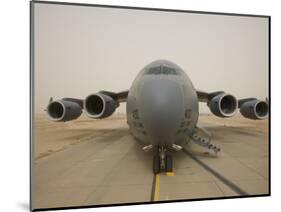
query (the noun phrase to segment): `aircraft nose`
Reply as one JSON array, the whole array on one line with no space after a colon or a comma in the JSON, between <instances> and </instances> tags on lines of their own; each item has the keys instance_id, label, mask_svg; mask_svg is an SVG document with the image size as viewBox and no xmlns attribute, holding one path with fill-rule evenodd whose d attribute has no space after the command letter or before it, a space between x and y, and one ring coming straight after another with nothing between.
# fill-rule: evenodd
<instances>
[{"instance_id":1,"label":"aircraft nose","mask_svg":"<svg viewBox=\"0 0 281 212\"><path fill-rule=\"evenodd\" d=\"M183 96L181 88L178 82L173 80L159 77L159 78L148 79L144 80L144 82L140 91L139 99L141 105L139 109L142 120L145 128L152 137L158 142L167 144L173 142L173 136L178 128L180 122L182 117L183 111Z\"/></svg>"}]
</instances>

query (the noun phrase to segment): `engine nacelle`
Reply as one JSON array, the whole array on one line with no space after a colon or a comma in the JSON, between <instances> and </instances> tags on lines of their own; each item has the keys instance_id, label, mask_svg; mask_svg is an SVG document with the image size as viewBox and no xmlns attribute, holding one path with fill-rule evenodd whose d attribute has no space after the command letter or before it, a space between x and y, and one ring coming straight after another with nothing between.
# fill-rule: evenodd
<instances>
[{"instance_id":1,"label":"engine nacelle","mask_svg":"<svg viewBox=\"0 0 281 212\"><path fill-rule=\"evenodd\" d=\"M113 114L115 110L119 105L120 104L111 97L102 93L97 93L95 94L89 95L85 100L84 104L84 108L86 112L87 115L91 118L96 118L94 119L101 118L105 118Z\"/></svg>"},{"instance_id":2,"label":"engine nacelle","mask_svg":"<svg viewBox=\"0 0 281 212\"><path fill-rule=\"evenodd\" d=\"M82 108L81 107L78 103L70 101L64 100L57 100L49 103L49 104L47 107L47 113L50 120L55 121L68 121L76 119L80 116L82 112Z\"/></svg>"},{"instance_id":3,"label":"engine nacelle","mask_svg":"<svg viewBox=\"0 0 281 212\"><path fill-rule=\"evenodd\" d=\"M212 113L217 116L222 117L231 117L235 114L238 107L238 103L237 99L233 96L229 94L222 93L212 98L208 103L208 105Z\"/></svg>"},{"instance_id":4,"label":"engine nacelle","mask_svg":"<svg viewBox=\"0 0 281 212\"><path fill-rule=\"evenodd\" d=\"M240 106L240 113L245 117L251 119L264 119L267 117L268 113L268 105L265 101L257 100L258 99L254 100L248 101L244 103Z\"/></svg>"}]
</instances>

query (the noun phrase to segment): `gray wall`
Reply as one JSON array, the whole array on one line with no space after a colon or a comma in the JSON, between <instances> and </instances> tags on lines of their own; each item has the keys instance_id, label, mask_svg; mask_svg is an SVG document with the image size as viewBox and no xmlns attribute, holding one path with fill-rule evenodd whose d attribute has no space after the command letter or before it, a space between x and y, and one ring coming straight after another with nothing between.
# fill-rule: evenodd
<instances>
[{"instance_id":1,"label":"gray wall","mask_svg":"<svg viewBox=\"0 0 281 212\"><path fill-rule=\"evenodd\" d=\"M102 90L121 91L129 88L135 76L144 65L156 59L167 59L176 63L184 69L197 89L208 91L224 90L233 94L238 98L250 97L254 96L263 99L267 96L268 88L268 23L266 18L229 16L181 13L176 13L102 8L40 4L36 4L35 9L35 113L42 113L52 95L54 98L69 97L85 98L89 94ZM205 105L200 105L200 112L209 112ZM122 105L117 112L125 113L125 105Z\"/></svg>"}]
</instances>

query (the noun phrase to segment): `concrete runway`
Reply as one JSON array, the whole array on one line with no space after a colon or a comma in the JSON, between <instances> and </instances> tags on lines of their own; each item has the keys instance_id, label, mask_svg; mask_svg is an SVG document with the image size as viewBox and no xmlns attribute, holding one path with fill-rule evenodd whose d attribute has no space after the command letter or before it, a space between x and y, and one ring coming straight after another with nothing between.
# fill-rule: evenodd
<instances>
[{"instance_id":1,"label":"concrete runway","mask_svg":"<svg viewBox=\"0 0 281 212\"><path fill-rule=\"evenodd\" d=\"M222 119L212 116L204 115L200 117L199 124L211 132L213 136L212 142L222 149L218 156L213 155L203 148L191 143L187 146L186 151L174 152L174 176L168 176L164 173L154 176L152 172L152 152L143 152L142 145L135 141L129 133L125 118L121 116L115 116L111 118L102 120L92 120L83 116L79 119L72 122L62 123L54 123L46 120L45 116L37 116L35 120L35 137L34 146L35 150L34 173L34 208L45 208L124 203L203 198L260 194L265 194L269 193L268 180L268 120L254 121L245 119L239 116L228 119Z\"/></svg>"}]
</instances>

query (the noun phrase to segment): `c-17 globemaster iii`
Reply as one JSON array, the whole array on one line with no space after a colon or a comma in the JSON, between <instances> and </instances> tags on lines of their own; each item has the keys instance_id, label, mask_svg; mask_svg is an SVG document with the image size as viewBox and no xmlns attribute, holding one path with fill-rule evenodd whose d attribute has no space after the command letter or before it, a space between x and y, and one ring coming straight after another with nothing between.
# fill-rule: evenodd
<instances>
[{"instance_id":1,"label":"c-17 globemaster iii","mask_svg":"<svg viewBox=\"0 0 281 212\"><path fill-rule=\"evenodd\" d=\"M144 145L143 149L147 150L151 149L153 153L153 172L158 173L162 171L171 172L173 168L172 151L178 151L190 141L200 145L216 153L221 149L210 143L210 136L205 130L197 126L199 111L199 102L206 102L211 112L215 115L223 118L232 117L239 107L241 115L247 118L259 120L268 117L268 102L254 98L248 98L237 100L233 95L220 91L207 93L195 89L191 81L185 72L178 65L166 60L157 60L145 66L138 74L129 90L120 92L102 91L89 95L85 99L65 98L58 100L51 99L47 107L47 113L49 118L53 121L68 121L76 119L81 115L83 110L89 118L100 119L108 117L113 114L116 109L122 102L126 102L127 122L131 133L135 139Z\"/></svg>"}]
</instances>

